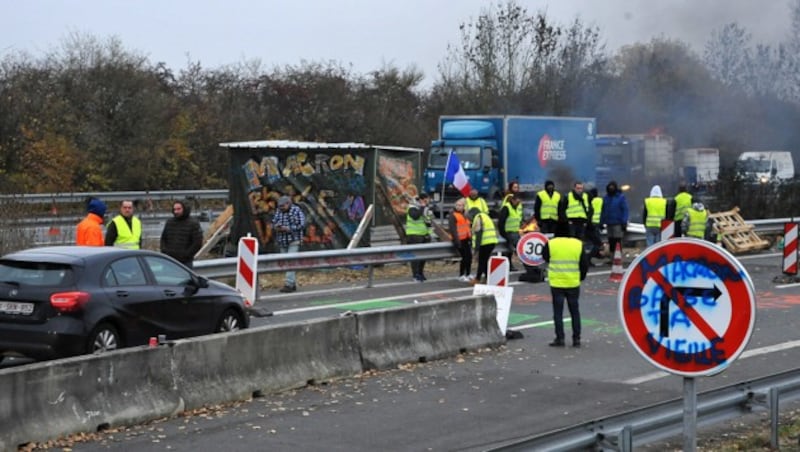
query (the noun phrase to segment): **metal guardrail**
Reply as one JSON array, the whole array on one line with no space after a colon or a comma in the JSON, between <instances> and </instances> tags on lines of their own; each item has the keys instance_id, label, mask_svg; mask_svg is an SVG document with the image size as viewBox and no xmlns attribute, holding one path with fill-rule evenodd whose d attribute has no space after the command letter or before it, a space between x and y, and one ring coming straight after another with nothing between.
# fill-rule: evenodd
<instances>
[{"instance_id":1,"label":"metal guardrail","mask_svg":"<svg viewBox=\"0 0 800 452\"><path fill-rule=\"evenodd\" d=\"M634 451L634 445L640 446L680 435L683 428L683 399L677 399L588 422L498 446L490 451L532 451L615 450L626 452ZM771 421L771 443L773 448L778 449L778 435L779 401L788 402L800 398L800 368L750 381L736 384L699 394L697 406L697 426L707 426L759 410L769 410Z\"/></svg>"},{"instance_id":2,"label":"metal guardrail","mask_svg":"<svg viewBox=\"0 0 800 452\"><path fill-rule=\"evenodd\" d=\"M257 259L258 263L257 268L259 273L265 273L295 270L311 270L351 266L365 266L369 268L369 279L367 287L372 287L372 270L375 265L409 262L417 260L431 260L453 258L459 257L458 252L450 242L436 242L436 243L391 246L357 248L349 250L330 250L294 253L260 255ZM195 261L194 270L201 275L210 278L231 277L235 275L238 258L219 258Z\"/></svg>"},{"instance_id":3,"label":"metal guardrail","mask_svg":"<svg viewBox=\"0 0 800 452\"><path fill-rule=\"evenodd\" d=\"M112 201L119 202L126 200L134 200L138 199L147 200L198 199L202 200L217 199L228 199L229 193L228 189L214 189L210 190L183 190L161 191L134 191L112 192L86 192L31 194L16 194L0 195L0 201L10 201L35 204L50 203L69 203L82 202L89 197L96 197L107 203Z\"/></svg>"}]
</instances>

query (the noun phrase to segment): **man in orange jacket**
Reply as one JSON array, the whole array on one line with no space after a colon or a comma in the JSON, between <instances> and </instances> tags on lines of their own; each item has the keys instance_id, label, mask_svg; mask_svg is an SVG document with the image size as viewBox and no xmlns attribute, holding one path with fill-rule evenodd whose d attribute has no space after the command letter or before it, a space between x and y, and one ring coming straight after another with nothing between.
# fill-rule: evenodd
<instances>
[{"instance_id":1,"label":"man in orange jacket","mask_svg":"<svg viewBox=\"0 0 800 452\"><path fill-rule=\"evenodd\" d=\"M104 215L106 211L106 205L99 199L93 198L88 201L87 206L88 215L77 225L76 236L76 245L89 246L104 246L104 240L102 226L104 222Z\"/></svg>"}]
</instances>

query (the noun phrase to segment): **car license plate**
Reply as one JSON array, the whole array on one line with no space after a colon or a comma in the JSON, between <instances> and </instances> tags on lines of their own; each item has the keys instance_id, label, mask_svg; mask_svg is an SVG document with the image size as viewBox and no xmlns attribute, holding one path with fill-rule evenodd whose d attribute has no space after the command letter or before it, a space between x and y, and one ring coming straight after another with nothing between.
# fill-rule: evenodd
<instances>
[{"instance_id":1,"label":"car license plate","mask_svg":"<svg viewBox=\"0 0 800 452\"><path fill-rule=\"evenodd\" d=\"M13 314L29 315L33 313L34 307L33 303L14 302L6 301L0 301L0 312L4 313Z\"/></svg>"}]
</instances>

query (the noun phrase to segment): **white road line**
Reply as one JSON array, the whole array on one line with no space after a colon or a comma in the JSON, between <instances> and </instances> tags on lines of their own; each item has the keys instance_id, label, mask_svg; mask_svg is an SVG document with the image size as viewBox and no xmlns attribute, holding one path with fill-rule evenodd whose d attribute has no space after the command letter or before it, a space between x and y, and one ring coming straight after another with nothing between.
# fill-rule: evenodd
<instances>
[{"instance_id":1,"label":"white road line","mask_svg":"<svg viewBox=\"0 0 800 452\"><path fill-rule=\"evenodd\" d=\"M794 348L800 346L800 340L796 340L745 351L740 355L738 359L742 359ZM660 371L623 381L624 384L635 385L658 379L667 376L671 375L670 373Z\"/></svg>"}]
</instances>

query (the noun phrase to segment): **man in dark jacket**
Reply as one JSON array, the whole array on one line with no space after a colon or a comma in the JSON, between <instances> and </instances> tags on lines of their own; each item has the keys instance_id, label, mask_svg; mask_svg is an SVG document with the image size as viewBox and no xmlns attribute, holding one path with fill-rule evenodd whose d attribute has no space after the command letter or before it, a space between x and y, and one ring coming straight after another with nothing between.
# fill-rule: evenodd
<instances>
[{"instance_id":1,"label":"man in dark jacket","mask_svg":"<svg viewBox=\"0 0 800 452\"><path fill-rule=\"evenodd\" d=\"M601 215L600 216L600 226L604 225L606 226L609 245L609 252L613 257L617 244L621 243L627 228L629 216L629 210L626 198L618 186L617 182L612 180L606 185L606 194L603 199Z\"/></svg>"},{"instance_id":2,"label":"man in dark jacket","mask_svg":"<svg viewBox=\"0 0 800 452\"><path fill-rule=\"evenodd\" d=\"M190 268L192 268L195 254L199 251L202 246L203 240L203 234L198 221L190 216L191 208L181 201L176 201L173 205L173 218L167 220L160 239L160 249L162 253L169 255Z\"/></svg>"}]
</instances>

